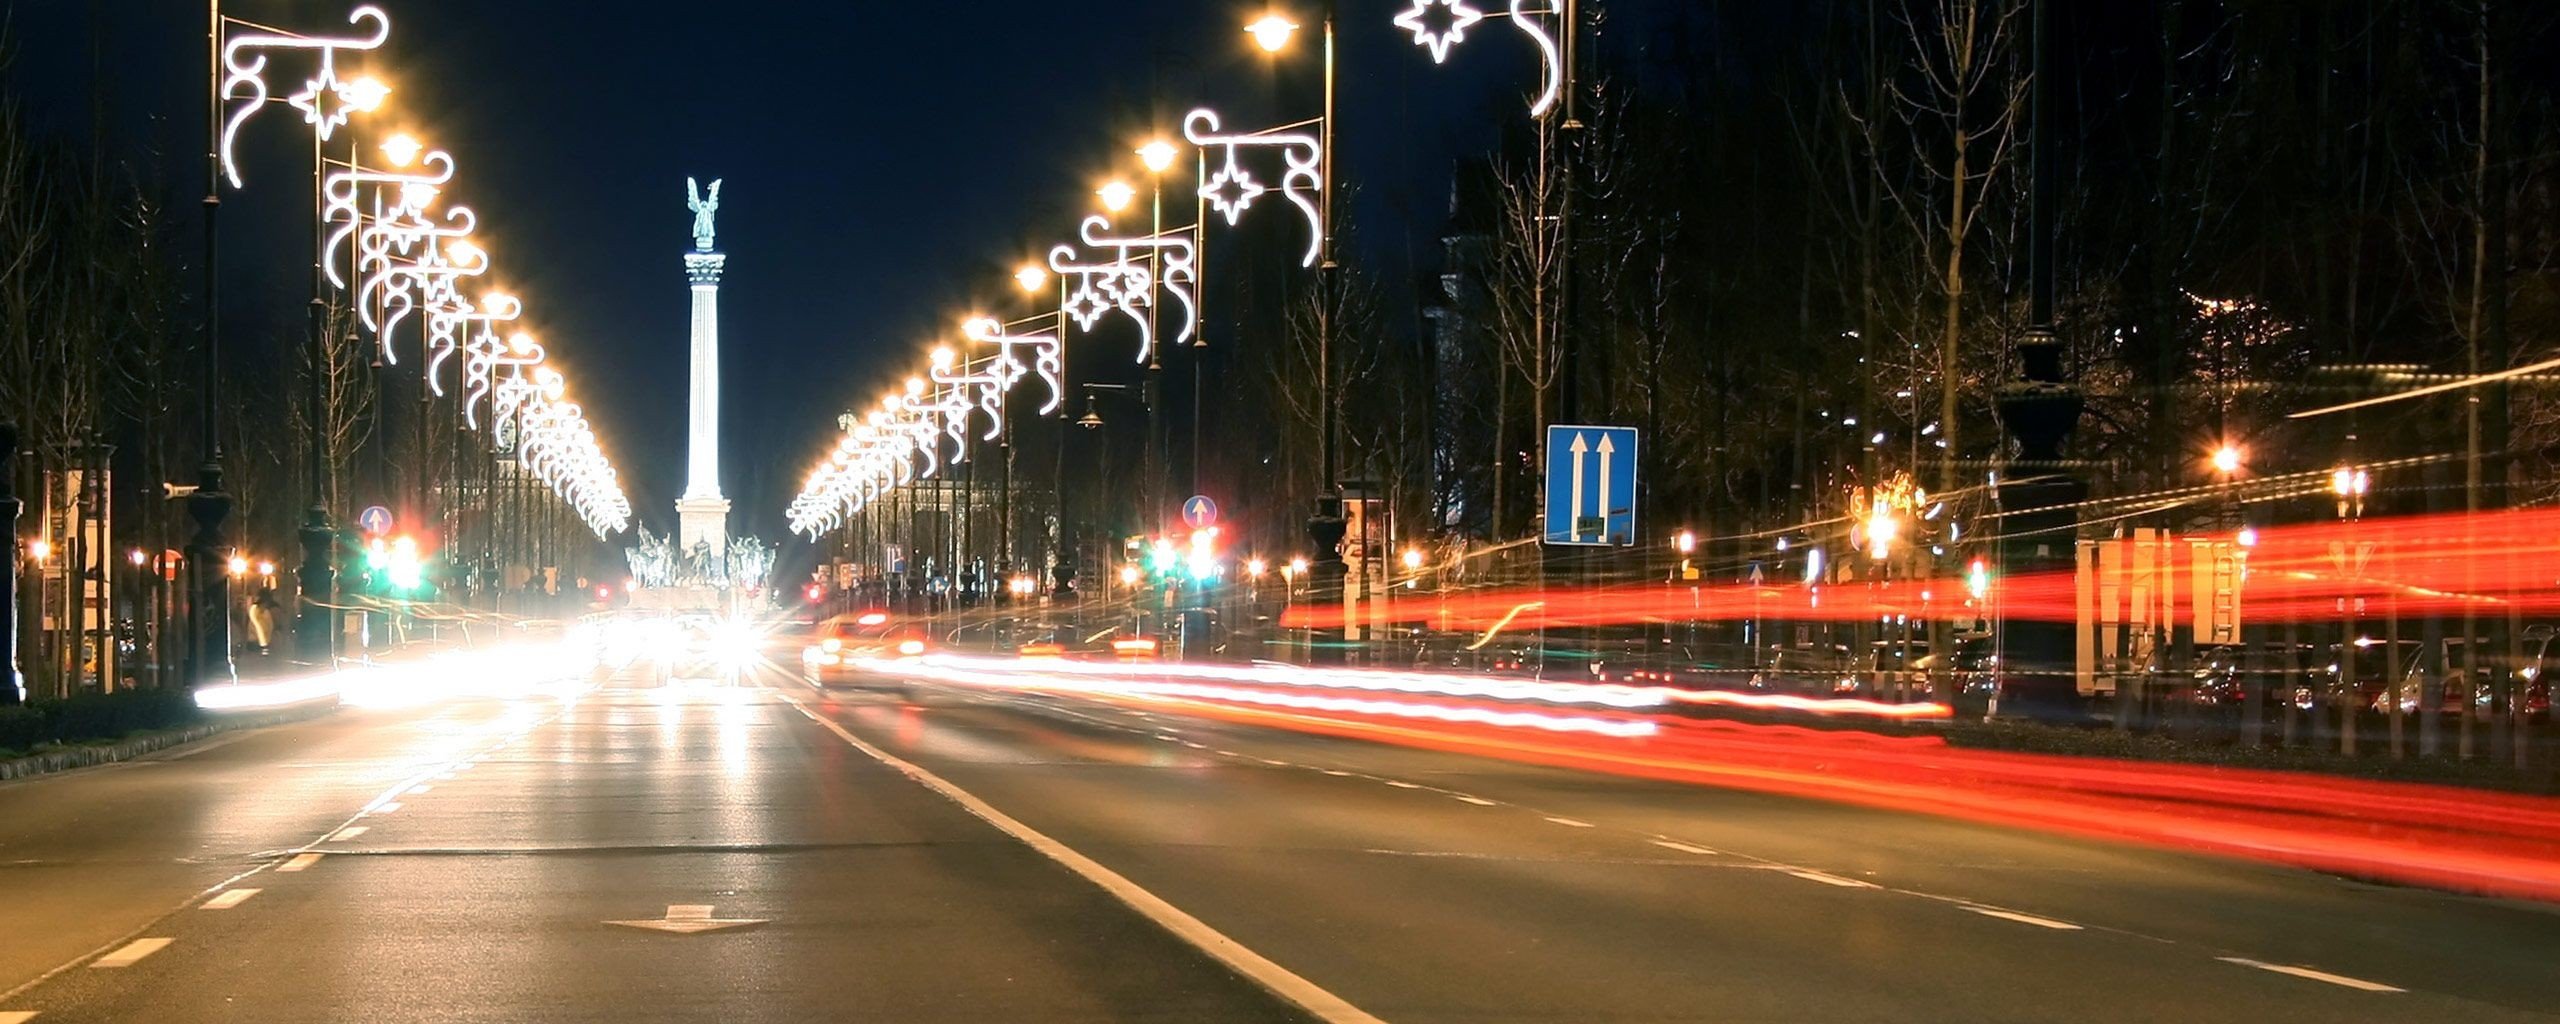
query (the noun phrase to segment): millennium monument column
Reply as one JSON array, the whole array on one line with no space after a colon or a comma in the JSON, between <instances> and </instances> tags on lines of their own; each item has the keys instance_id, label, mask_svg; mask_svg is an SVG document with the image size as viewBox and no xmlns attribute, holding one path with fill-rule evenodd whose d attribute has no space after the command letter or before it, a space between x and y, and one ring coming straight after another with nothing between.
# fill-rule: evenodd
<instances>
[{"instance_id":1,"label":"millennium monument column","mask_svg":"<svg viewBox=\"0 0 2560 1024\"><path fill-rule=\"evenodd\" d=\"M690 345L691 363L690 419L687 486L675 504L679 519L678 552L705 552L715 571L724 576L728 547L727 518L732 504L721 495L719 477L719 347L717 295L726 255L714 250L714 214L718 208L721 180L712 181L706 198L693 179L688 178L688 205L693 214L694 248L682 257L691 293Z\"/></svg>"}]
</instances>

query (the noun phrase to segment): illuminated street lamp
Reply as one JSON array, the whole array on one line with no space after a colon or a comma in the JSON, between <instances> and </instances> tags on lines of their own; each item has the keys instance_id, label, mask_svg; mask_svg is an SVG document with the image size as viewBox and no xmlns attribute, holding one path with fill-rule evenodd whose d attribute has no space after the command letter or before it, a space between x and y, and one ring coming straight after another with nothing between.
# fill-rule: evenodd
<instances>
[{"instance_id":1,"label":"illuminated street lamp","mask_svg":"<svg viewBox=\"0 0 2560 1024\"><path fill-rule=\"evenodd\" d=\"M226 560L226 570L231 577L237 578L245 576L250 567L250 562L244 557L235 555Z\"/></svg>"},{"instance_id":2,"label":"illuminated street lamp","mask_svg":"<svg viewBox=\"0 0 2560 1024\"><path fill-rule=\"evenodd\" d=\"M2227 477L2237 473L2243 468L2245 455L2241 448L2225 442L2210 455L2210 464L2216 473Z\"/></svg>"},{"instance_id":3,"label":"illuminated street lamp","mask_svg":"<svg viewBox=\"0 0 2560 1024\"><path fill-rule=\"evenodd\" d=\"M1677 532L1673 538L1672 545L1675 551L1685 557L1694 553L1697 542L1696 535L1690 530L1684 529Z\"/></svg>"},{"instance_id":4,"label":"illuminated street lamp","mask_svg":"<svg viewBox=\"0 0 2560 1024\"><path fill-rule=\"evenodd\" d=\"M40 564L48 561L52 552L52 545L45 539L38 538L30 541L27 545L28 556L31 560Z\"/></svg>"},{"instance_id":5,"label":"illuminated street lamp","mask_svg":"<svg viewBox=\"0 0 2560 1024\"><path fill-rule=\"evenodd\" d=\"M1014 279L1023 291L1037 293L1046 284L1049 276L1045 268L1035 263L1025 263L1018 268L1014 275Z\"/></svg>"},{"instance_id":6,"label":"illuminated street lamp","mask_svg":"<svg viewBox=\"0 0 2560 1024\"><path fill-rule=\"evenodd\" d=\"M1295 32L1301 26L1276 12L1271 12L1245 26L1245 30L1259 47L1268 53L1277 53L1286 48Z\"/></svg>"},{"instance_id":7,"label":"illuminated street lamp","mask_svg":"<svg viewBox=\"0 0 2560 1024\"><path fill-rule=\"evenodd\" d=\"M1114 213L1124 211L1134 199L1135 189L1125 181L1114 179L1100 187L1096 193L1105 208Z\"/></svg>"},{"instance_id":8,"label":"illuminated street lamp","mask_svg":"<svg viewBox=\"0 0 2560 1024\"><path fill-rule=\"evenodd\" d=\"M1143 164L1151 173L1162 174L1170 168L1179 154L1178 148L1168 140L1157 138L1151 140L1139 147L1136 152Z\"/></svg>"}]
</instances>

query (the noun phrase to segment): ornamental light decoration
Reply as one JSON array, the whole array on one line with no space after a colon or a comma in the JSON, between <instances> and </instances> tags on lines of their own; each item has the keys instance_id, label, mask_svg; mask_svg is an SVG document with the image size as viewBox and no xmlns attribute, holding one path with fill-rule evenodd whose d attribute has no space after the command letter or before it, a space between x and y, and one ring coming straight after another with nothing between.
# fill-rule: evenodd
<instances>
[{"instance_id":1,"label":"ornamental light decoration","mask_svg":"<svg viewBox=\"0 0 2560 1024\"><path fill-rule=\"evenodd\" d=\"M1138 324L1142 344L1135 362L1143 365L1151 361L1155 344L1154 327L1147 313L1154 305L1157 286L1180 302L1183 311L1174 345L1190 342L1198 319L1197 280L1197 249L1188 229L1127 238L1111 235L1109 220L1097 215L1082 221L1079 234L1089 252L1114 252L1112 263L1077 267L1080 290L1099 282L1111 304ZM1080 324L1090 331L1090 323Z\"/></svg>"},{"instance_id":2,"label":"ornamental light decoration","mask_svg":"<svg viewBox=\"0 0 2560 1024\"><path fill-rule=\"evenodd\" d=\"M962 326L962 334L972 342L997 344L1004 358L1022 365L1016 351L1026 349L1031 353L1030 371L1048 387L1048 400L1037 412L1044 416L1054 413L1063 402L1063 345L1060 338L1050 334L1012 335L1005 333L1005 326L991 317L979 317L966 320Z\"/></svg>"},{"instance_id":3,"label":"ornamental light decoration","mask_svg":"<svg viewBox=\"0 0 2560 1024\"><path fill-rule=\"evenodd\" d=\"M466 422L477 429L476 412L482 402L491 398L496 384L496 371L501 367L511 367L520 376L526 368L543 362L545 351L530 333L519 330L501 339L490 322L483 322L478 330L473 332L466 347L467 355L463 370L464 391L463 408Z\"/></svg>"},{"instance_id":4,"label":"ornamental light decoration","mask_svg":"<svg viewBox=\"0 0 2560 1024\"><path fill-rule=\"evenodd\" d=\"M1435 64L1444 64L1453 46L1465 40L1467 30L1491 16L1464 0L1412 0L1412 7L1394 17L1394 25L1413 34L1415 44L1428 50ZM1554 34L1542 20L1562 15L1556 7L1533 0L1509 0L1507 15L1513 25L1527 36L1540 53L1542 64L1542 89L1530 102L1531 115L1542 119L1555 105L1563 89L1561 52Z\"/></svg>"},{"instance_id":5,"label":"ornamental light decoration","mask_svg":"<svg viewBox=\"0 0 2560 1024\"><path fill-rule=\"evenodd\" d=\"M953 354L947 359L937 352L936 364L930 371L933 380L952 387L956 391L974 388L976 407L986 414L989 424L981 439L992 441L1001 435L1004 427L1004 398L1025 372L1024 367L1007 353L1000 353L977 362L975 371L965 355ZM965 429L967 414L964 407L959 424Z\"/></svg>"},{"instance_id":6,"label":"ornamental light decoration","mask_svg":"<svg viewBox=\"0 0 2560 1024\"><path fill-rule=\"evenodd\" d=\"M504 293L490 292L476 305L460 301L455 308L428 310L429 355L424 374L433 392L440 397L444 395L440 373L442 365L458 351L469 349L475 361L482 350L494 351L500 347L496 325L517 320L522 314L522 301ZM471 403L466 403L464 409L466 421L474 429L478 428ZM465 381L470 382L473 367L466 362Z\"/></svg>"},{"instance_id":7,"label":"ornamental light decoration","mask_svg":"<svg viewBox=\"0 0 2560 1024\"><path fill-rule=\"evenodd\" d=\"M1310 240L1301 265L1311 267L1317 265L1325 238L1321 203L1325 186L1323 172L1325 156L1321 139L1313 134L1283 130L1235 134L1223 133L1219 116L1206 108L1193 110L1183 120L1184 137L1205 154L1215 149L1216 168L1198 183L1198 194L1233 227L1253 204L1275 189L1255 176L1245 154L1263 150L1277 150L1284 164L1277 188L1282 197L1300 210L1310 226Z\"/></svg>"},{"instance_id":8,"label":"ornamental light decoration","mask_svg":"<svg viewBox=\"0 0 2560 1024\"><path fill-rule=\"evenodd\" d=\"M348 19L358 34L343 36L310 36L263 31L232 34L222 45L223 78L219 96L233 108L222 124L218 142L219 163L231 188L244 186L234 155L234 142L241 127L272 98L265 76L270 50L313 50L317 57L317 68L302 90L286 98L323 142L355 112L375 109L389 89L368 76L351 81L338 78L336 65L339 53L377 50L388 40L389 18L378 6L366 5L353 8Z\"/></svg>"},{"instance_id":9,"label":"ornamental light decoration","mask_svg":"<svg viewBox=\"0 0 2560 1024\"><path fill-rule=\"evenodd\" d=\"M331 284L344 288L348 284L340 272L340 250L352 244L358 320L375 335L385 362L397 364L397 327L412 311L457 308L459 279L487 273L486 253L468 240L476 228L476 213L458 204L434 214L434 204L453 175L452 157L441 151L430 151L412 161L424 169L414 172L359 168L334 172L324 181L324 219L335 226L325 240L322 262ZM372 213L364 213L362 187L371 185Z\"/></svg>"}]
</instances>

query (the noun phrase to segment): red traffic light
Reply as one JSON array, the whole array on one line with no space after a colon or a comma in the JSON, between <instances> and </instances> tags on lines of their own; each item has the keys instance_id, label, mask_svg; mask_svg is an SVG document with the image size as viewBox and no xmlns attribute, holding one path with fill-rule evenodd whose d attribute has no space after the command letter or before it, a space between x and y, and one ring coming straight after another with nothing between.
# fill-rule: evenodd
<instances>
[{"instance_id":1,"label":"red traffic light","mask_svg":"<svg viewBox=\"0 0 2560 1024\"><path fill-rule=\"evenodd\" d=\"M821 602L825 596L825 589L822 584L812 583L807 586L804 593L807 601L813 604Z\"/></svg>"}]
</instances>

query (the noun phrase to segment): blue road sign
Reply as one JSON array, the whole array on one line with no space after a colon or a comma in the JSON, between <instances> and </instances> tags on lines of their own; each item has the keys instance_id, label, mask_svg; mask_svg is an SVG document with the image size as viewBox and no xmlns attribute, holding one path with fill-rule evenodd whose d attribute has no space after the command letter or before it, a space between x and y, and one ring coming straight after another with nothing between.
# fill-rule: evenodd
<instances>
[{"instance_id":1,"label":"blue road sign","mask_svg":"<svg viewBox=\"0 0 2560 1024\"><path fill-rule=\"evenodd\" d=\"M1182 505L1182 516L1186 524L1194 529L1204 529L1215 524L1219 516L1219 507L1213 500L1205 496L1193 496Z\"/></svg>"},{"instance_id":2,"label":"blue road sign","mask_svg":"<svg viewBox=\"0 0 2560 1024\"><path fill-rule=\"evenodd\" d=\"M384 506L376 505L367 507L359 514L358 524L366 534L376 536L387 534L394 524L393 514Z\"/></svg>"},{"instance_id":3,"label":"blue road sign","mask_svg":"<svg viewBox=\"0 0 2560 1024\"><path fill-rule=\"evenodd\" d=\"M1629 427L1550 425L1546 441L1546 477L1544 541L1548 545L1629 546L1635 544L1638 473L1638 430Z\"/></svg>"}]
</instances>

